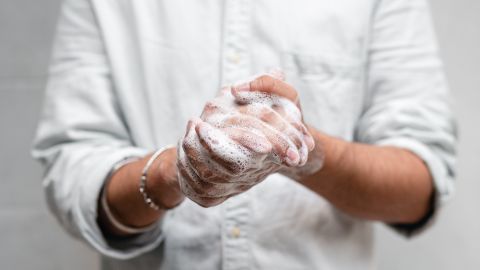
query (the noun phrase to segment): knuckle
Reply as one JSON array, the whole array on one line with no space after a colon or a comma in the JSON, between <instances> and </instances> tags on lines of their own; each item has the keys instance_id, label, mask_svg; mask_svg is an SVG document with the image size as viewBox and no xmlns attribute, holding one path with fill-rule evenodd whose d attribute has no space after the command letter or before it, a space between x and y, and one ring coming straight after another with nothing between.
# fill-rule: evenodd
<instances>
[{"instance_id":1,"label":"knuckle","mask_svg":"<svg viewBox=\"0 0 480 270\"><path fill-rule=\"evenodd\" d=\"M200 188L202 192L202 193L207 194L211 193L216 191L216 187L215 185L205 181L201 181L199 184Z\"/></svg>"},{"instance_id":2,"label":"knuckle","mask_svg":"<svg viewBox=\"0 0 480 270\"><path fill-rule=\"evenodd\" d=\"M225 163L224 161L223 167L227 170L229 174L231 179L229 180L233 181L237 178L241 176L245 171L247 169L245 165L240 162L232 161L226 161Z\"/></svg>"},{"instance_id":3,"label":"knuckle","mask_svg":"<svg viewBox=\"0 0 480 270\"><path fill-rule=\"evenodd\" d=\"M219 108L219 105L217 104L213 101L208 101L205 105L205 110L215 110Z\"/></svg>"},{"instance_id":4,"label":"knuckle","mask_svg":"<svg viewBox=\"0 0 480 270\"><path fill-rule=\"evenodd\" d=\"M189 151L191 147L191 142L190 144L189 140L183 140L181 144L182 147L185 152L188 152Z\"/></svg>"},{"instance_id":5,"label":"knuckle","mask_svg":"<svg viewBox=\"0 0 480 270\"><path fill-rule=\"evenodd\" d=\"M285 109L282 105L274 103L273 105L272 103L271 109L275 111L280 114L280 115L285 116L286 112L285 113Z\"/></svg>"},{"instance_id":6,"label":"knuckle","mask_svg":"<svg viewBox=\"0 0 480 270\"><path fill-rule=\"evenodd\" d=\"M265 107L261 109L260 114L260 119L265 122L272 122L276 117L277 116L275 112L269 108L267 107Z\"/></svg>"},{"instance_id":7,"label":"knuckle","mask_svg":"<svg viewBox=\"0 0 480 270\"><path fill-rule=\"evenodd\" d=\"M232 166L230 169L231 172L234 178L235 177L241 176L240 175L242 171L239 167L240 166Z\"/></svg>"},{"instance_id":8,"label":"knuckle","mask_svg":"<svg viewBox=\"0 0 480 270\"><path fill-rule=\"evenodd\" d=\"M208 169L202 169L204 170L200 170L199 173L200 178L205 179L209 179L213 177L214 175L212 171Z\"/></svg>"},{"instance_id":9,"label":"knuckle","mask_svg":"<svg viewBox=\"0 0 480 270\"><path fill-rule=\"evenodd\" d=\"M191 127L193 124L193 122L191 118L187 123L187 128L186 126L187 133L188 131Z\"/></svg>"},{"instance_id":10,"label":"knuckle","mask_svg":"<svg viewBox=\"0 0 480 270\"><path fill-rule=\"evenodd\" d=\"M257 83L257 88L263 90L270 89L274 87L275 83L275 79L270 76L266 75L263 75L259 77L254 81Z\"/></svg>"}]
</instances>

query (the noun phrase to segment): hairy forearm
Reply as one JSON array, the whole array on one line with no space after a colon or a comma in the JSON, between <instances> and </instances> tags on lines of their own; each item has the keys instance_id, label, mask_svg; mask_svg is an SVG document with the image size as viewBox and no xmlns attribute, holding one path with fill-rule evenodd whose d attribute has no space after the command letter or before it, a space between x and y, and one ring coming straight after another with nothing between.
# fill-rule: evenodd
<instances>
[{"instance_id":1,"label":"hairy forearm","mask_svg":"<svg viewBox=\"0 0 480 270\"><path fill-rule=\"evenodd\" d=\"M165 214L165 211L158 211L154 210L147 205L139 191L140 178L143 169L151 155L149 155L139 160L126 165L115 173L109 183L105 188L108 205L113 215L123 224L132 227L145 227L155 222ZM177 184L175 163L176 157L176 149L168 149L158 157L152 165L148 173L147 189L152 197L157 200L159 204L167 207L171 207L179 203L183 198ZM118 230L111 223L106 216L101 204L99 202L99 216L98 220L104 232L116 235L126 235L126 233Z\"/></svg>"},{"instance_id":2,"label":"hairy forearm","mask_svg":"<svg viewBox=\"0 0 480 270\"><path fill-rule=\"evenodd\" d=\"M324 167L318 172L299 181L304 185L325 198L338 208L345 212L357 217L393 223L411 223L419 221L429 209L433 189L431 176L428 169L421 159L409 151L393 147L384 147L348 142L325 135L317 131L312 131L319 147L313 151L323 148L325 159Z\"/></svg>"}]
</instances>

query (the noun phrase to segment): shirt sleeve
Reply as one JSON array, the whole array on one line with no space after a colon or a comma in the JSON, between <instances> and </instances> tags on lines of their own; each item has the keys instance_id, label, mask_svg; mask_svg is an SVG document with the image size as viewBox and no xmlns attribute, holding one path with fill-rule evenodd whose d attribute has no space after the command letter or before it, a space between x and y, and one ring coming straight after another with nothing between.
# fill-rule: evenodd
<instances>
[{"instance_id":1,"label":"shirt sleeve","mask_svg":"<svg viewBox=\"0 0 480 270\"><path fill-rule=\"evenodd\" d=\"M33 156L43 164L46 170L43 181L44 188L49 206L65 229L73 235L87 242L102 254L120 259L127 259L151 250L158 246L162 239L161 228L123 241L105 238L97 223L97 204L99 195L108 173L117 162L127 157L147 155L147 150L134 146L117 101L106 54L91 3L87 0L68 0L63 3L62 11L58 25L52 64L41 117L33 147Z\"/></svg>"},{"instance_id":2,"label":"shirt sleeve","mask_svg":"<svg viewBox=\"0 0 480 270\"><path fill-rule=\"evenodd\" d=\"M367 96L364 110L357 129L356 140L370 144L399 147L409 150L420 157L428 167L432 176L435 190L431 211L418 224L400 224L391 226L407 236L414 235L431 223L437 211L451 196L454 190L456 143L457 138L456 124L451 111L449 102L450 98L441 60L439 56L428 3L424 0L379 0L373 15L368 53Z\"/></svg>"}]
</instances>

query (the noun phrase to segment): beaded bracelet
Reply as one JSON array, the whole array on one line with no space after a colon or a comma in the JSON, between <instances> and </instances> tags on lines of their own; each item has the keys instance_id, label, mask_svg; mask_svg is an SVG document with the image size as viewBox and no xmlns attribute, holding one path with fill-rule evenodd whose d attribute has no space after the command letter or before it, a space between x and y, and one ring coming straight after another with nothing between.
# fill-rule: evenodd
<instances>
[{"instance_id":1,"label":"beaded bracelet","mask_svg":"<svg viewBox=\"0 0 480 270\"><path fill-rule=\"evenodd\" d=\"M152 165L155 160L165 151L170 148L174 147L173 145L169 145L167 146L162 148L158 150L152 155L143 169L140 181L140 185L139 190L146 204L151 208L158 211L159 210L169 210L169 208L158 206L160 205L156 204L148 194L146 190L147 176L148 171Z\"/></svg>"},{"instance_id":2,"label":"beaded bracelet","mask_svg":"<svg viewBox=\"0 0 480 270\"><path fill-rule=\"evenodd\" d=\"M112 212L109 206L107 199L106 188L111 180L111 176L120 169L126 165L141 159L138 157L128 157L116 163L113 167L108 176L101 194L101 205L106 216L112 226L116 228L116 229L125 233L132 234L138 234L147 232L153 230L157 226L158 226L157 222L145 227L139 228L126 225L119 221Z\"/></svg>"}]
</instances>

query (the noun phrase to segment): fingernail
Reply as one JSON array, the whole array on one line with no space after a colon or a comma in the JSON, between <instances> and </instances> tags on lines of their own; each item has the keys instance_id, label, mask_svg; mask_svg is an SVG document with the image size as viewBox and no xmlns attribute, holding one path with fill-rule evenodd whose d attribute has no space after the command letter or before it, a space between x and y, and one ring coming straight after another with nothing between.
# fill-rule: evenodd
<instances>
[{"instance_id":1,"label":"fingernail","mask_svg":"<svg viewBox=\"0 0 480 270\"><path fill-rule=\"evenodd\" d=\"M298 153L290 148L289 147L286 153L287 157L291 164L296 164L300 161L299 160L300 157Z\"/></svg>"},{"instance_id":2,"label":"fingernail","mask_svg":"<svg viewBox=\"0 0 480 270\"><path fill-rule=\"evenodd\" d=\"M234 87L235 90L238 91L250 91L250 84L248 83L242 83L242 84L235 86Z\"/></svg>"},{"instance_id":3,"label":"fingernail","mask_svg":"<svg viewBox=\"0 0 480 270\"><path fill-rule=\"evenodd\" d=\"M311 151L313 150L315 146L315 142L313 138L312 137L308 135L304 135L304 139L307 146L308 146L308 150Z\"/></svg>"}]
</instances>

